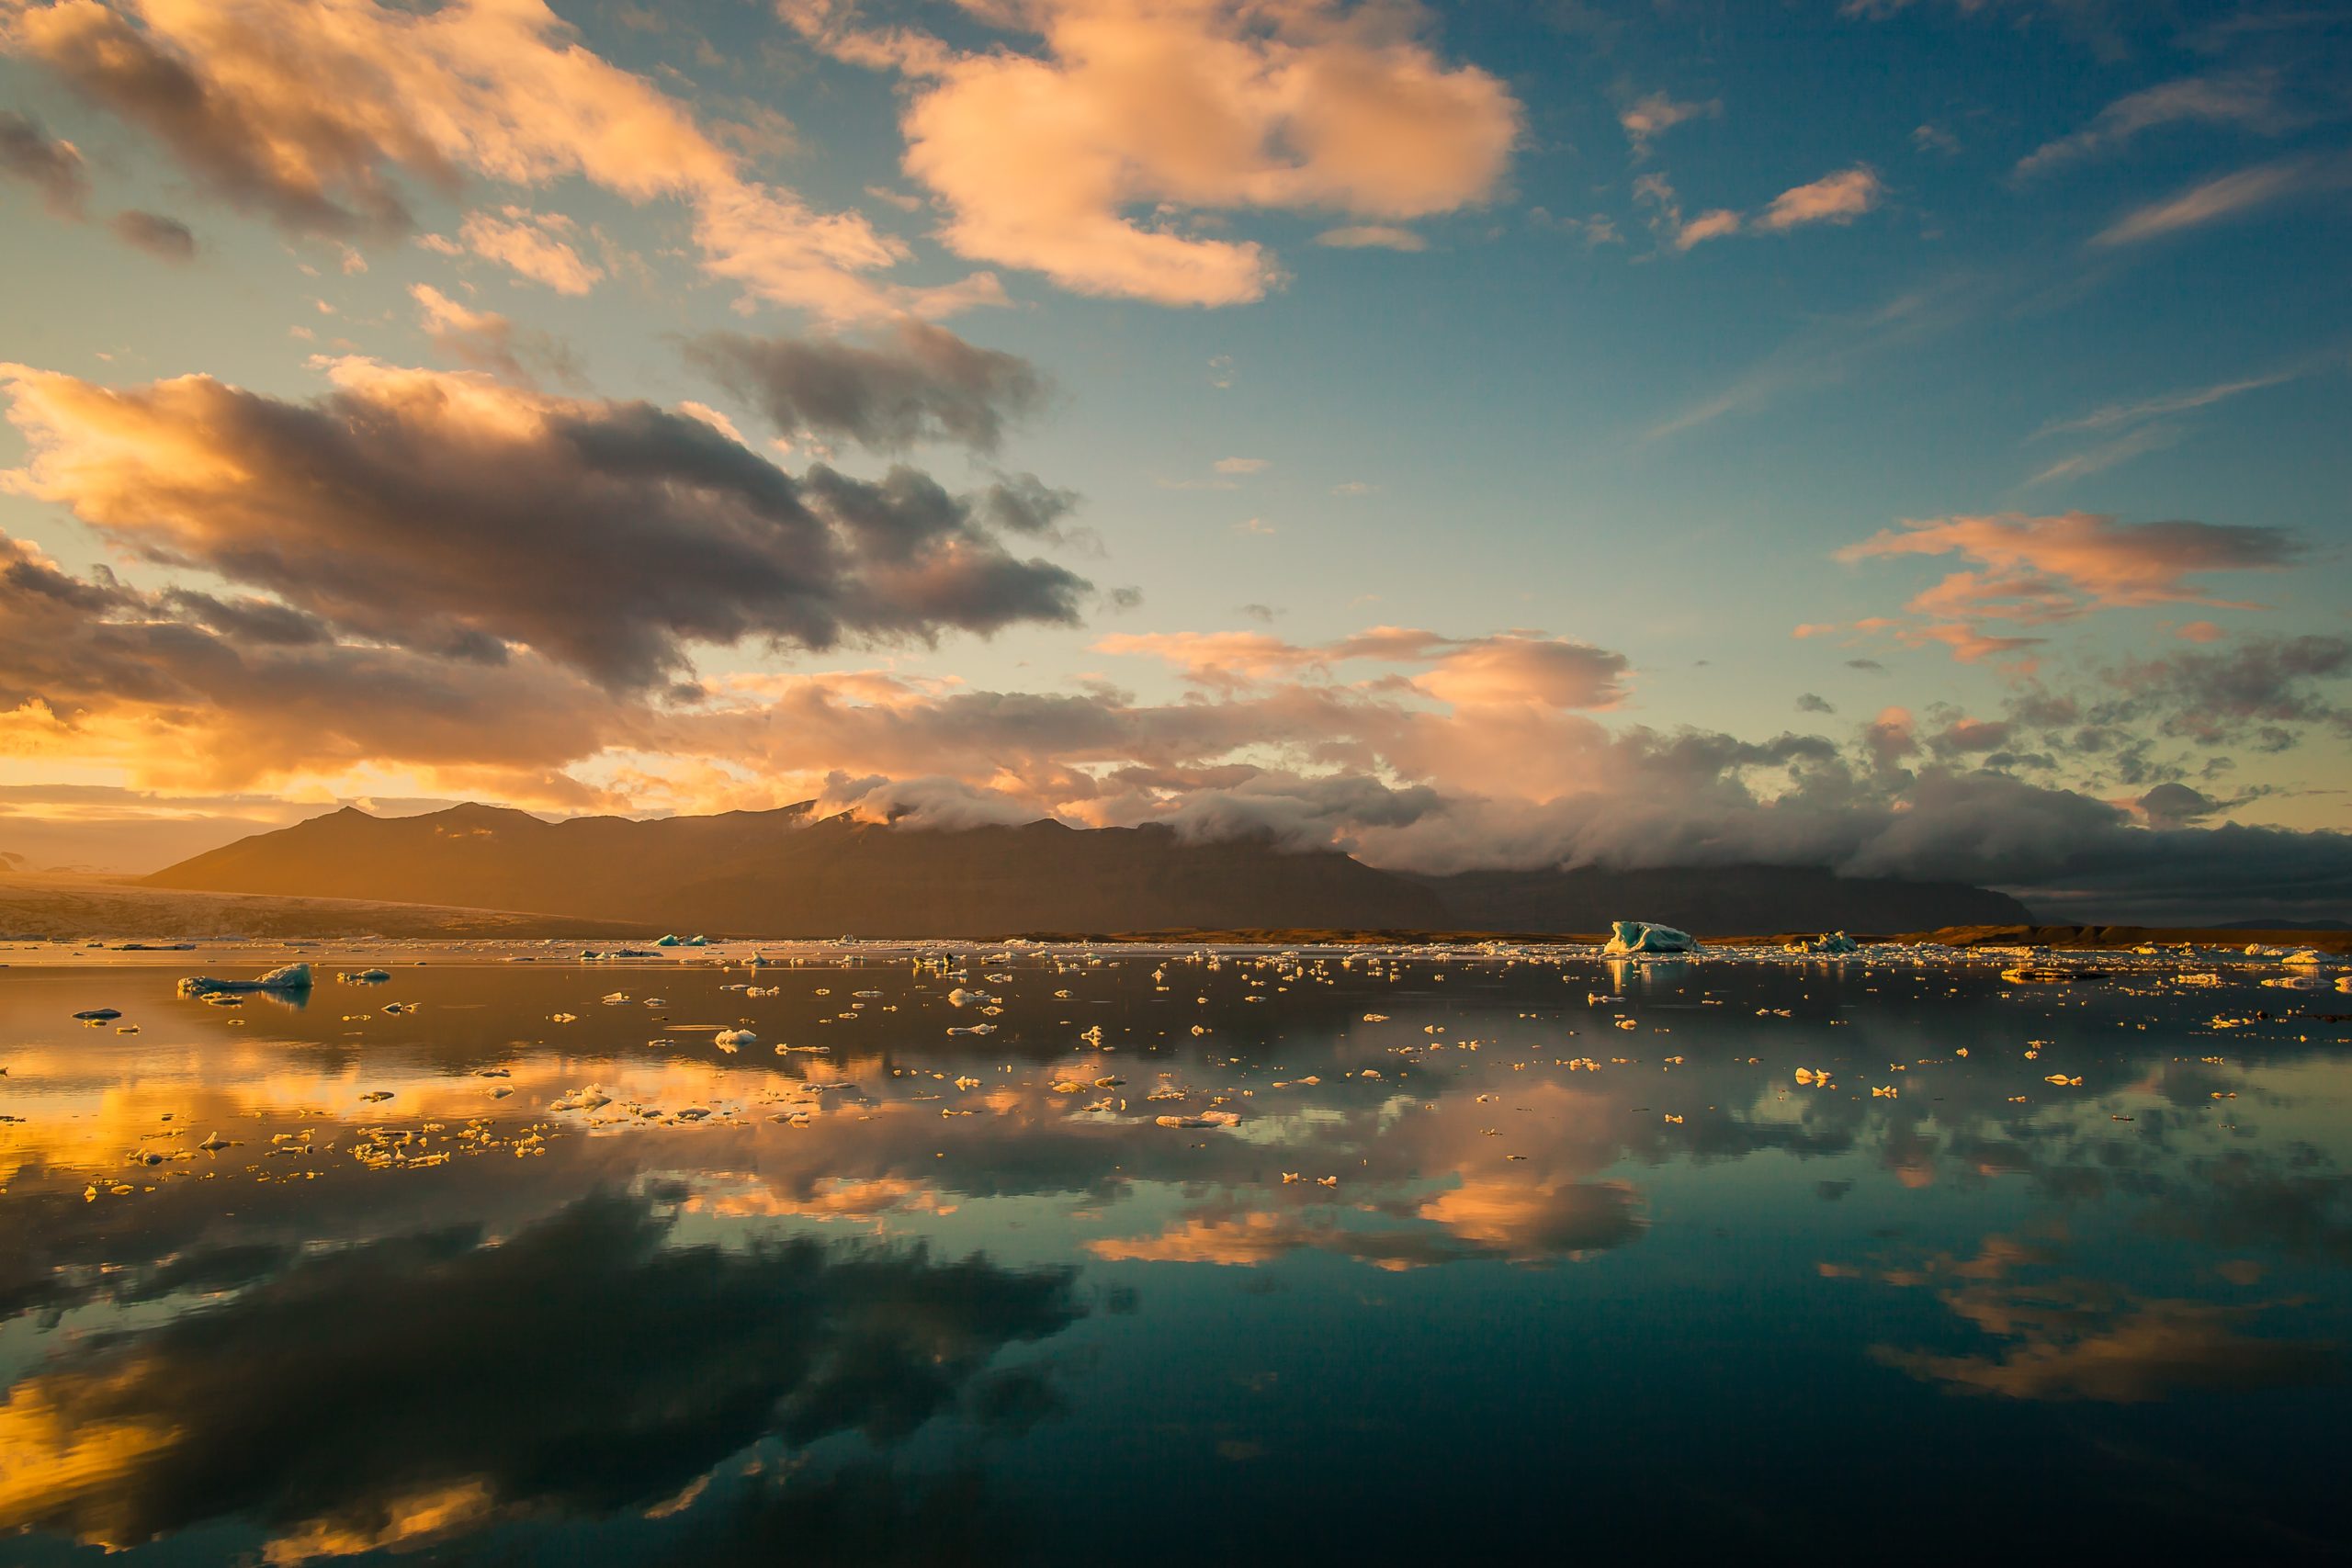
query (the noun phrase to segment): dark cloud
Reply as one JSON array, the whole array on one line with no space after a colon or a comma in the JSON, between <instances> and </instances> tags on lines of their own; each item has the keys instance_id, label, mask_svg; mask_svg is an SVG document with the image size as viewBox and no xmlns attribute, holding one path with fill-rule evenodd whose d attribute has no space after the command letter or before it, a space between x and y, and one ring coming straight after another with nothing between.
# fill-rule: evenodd
<instances>
[{"instance_id":1,"label":"dark cloud","mask_svg":"<svg viewBox=\"0 0 2352 1568\"><path fill-rule=\"evenodd\" d=\"M2154 787L2135 802L2136 807L2152 827L2175 828L2188 826L2213 814L2219 807L2219 802L2204 793L2177 783L2165 783Z\"/></svg>"},{"instance_id":2,"label":"dark cloud","mask_svg":"<svg viewBox=\"0 0 2352 1568\"><path fill-rule=\"evenodd\" d=\"M2322 684L2352 677L2352 637L2315 635L2247 639L2225 649L2187 649L2157 659L2125 662L2108 672L2118 694L2095 705L2089 714L2094 723L2110 725L2154 721L2163 734L2206 746L2225 743L2256 729L2323 723L2352 734L2352 711L2323 693Z\"/></svg>"},{"instance_id":3,"label":"dark cloud","mask_svg":"<svg viewBox=\"0 0 2352 1568\"><path fill-rule=\"evenodd\" d=\"M74 218L81 216L88 197L88 178L82 155L72 144L51 137L40 123L21 112L0 109L0 173L26 181L40 191L45 205L56 216Z\"/></svg>"},{"instance_id":4,"label":"dark cloud","mask_svg":"<svg viewBox=\"0 0 2352 1568\"><path fill-rule=\"evenodd\" d=\"M977 347L942 327L908 320L883 347L865 347L835 340L811 340L714 333L695 338L684 348L688 360L730 391L758 407L787 440L849 441L878 452L901 452L922 441L947 441L989 453L999 447L1005 424L1019 421L1042 405L1047 383L1032 364L1017 355Z\"/></svg>"},{"instance_id":5,"label":"dark cloud","mask_svg":"<svg viewBox=\"0 0 2352 1568\"><path fill-rule=\"evenodd\" d=\"M1871 673L1886 673L1885 666L1878 660L1867 658L1857 658L1843 661L1846 667L1860 671Z\"/></svg>"},{"instance_id":6,"label":"dark cloud","mask_svg":"<svg viewBox=\"0 0 2352 1568\"><path fill-rule=\"evenodd\" d=\"M406 1538L418 1504L447 1504L452 1529L522 1509L596 1516L659 1502L756 1439L772 1436L797 1446L845 1430L892 1443L942 1415L1032 1407L978 1383L1005 1345L1054 1336L1080 1317L1069 1269L1008 1272L978 1257L940 1264L921 1250L829 1247L810 1239L755 1243L744 1249L674 1245L669 1225L642 1200L593 1196L492 1246L467 1228L373 1241L301 1261L220 1306L186 1313L155 1331L92 1341L12 1390L11 1410L29 1413L10 1439L17 1472L55 1464L61 1485L13 1492L26 1501L8 1527L35 1526L119 1546L239 1513L285 1535L358 1545ZM76 1470L78 1445L112 1431L156 1436L132 1461L93 1476ZM220 1260L225 1278L256 1266L253 1259Z\"/></svg>"},{"instance_id":7,"label":"dark cloud","mask_svg":"<svg viewBox=\"0 0 2352 1568\"><path fill-rule=\"evenodd\" d=\"M487 786L553 791L586 807L594 795L553 771L595 750L628 723L600 690L531 655L476 666L408 649L333 641L316 617L272 600L175 590L148 595L99 570L77 579L0 534L0 705L40 715L54 727L56 742L96 757L112 721L135 712L137 730L161 742L172 778L202 785L242 786L290 769L346 767L385 758L470 771Z\"/></svg>"},{"instance_id":8,"label":"dark cloud","mask_svg":"<svg viewBox=\"0 0 2352 1568\"><path fill-rule=\"evenodd\" d=\"M167 216L130 209L118 213L108 225L119 239L163 260L178 263L193 260L198 247L194 232L185 224Z\"/></svg>"},{"instance_id":9,"label":"dark cloud","mask_svg":"<svg viewBox=\"0 0 2352 1568\"><path fill-rule=\"evenodd\" d=\"M322 113L311 117L297 156L268 132L274 128L228 92L221 91L111 8L87 5L51 8L19 39L25 50L85 96L150 131L202 182L243 209L265 211L289 229L334 235L403 231L412 223L407 210L379 172L384 150L355 126L338 123ZM419 141L410 152L428 170L440 163ZM331 187L345 192L346 205L327 197ZM266 39L253 36L248 44L266 52Z\"/></svg>"},{"instance_id":10,"label":"dark cloud","mask_svg":"<svg viewBox=\"0 0 2352 1568\"><path fill-rule=\"evenodd\" d=\"M989 526L991 516L1042 504L1036 488L1001 485L979 498L952 495L927 476L903 466L871 482L819 465L796 478L698 420L646 403L555 399L450 377L343 361L334 393L308 404L285 401L198 377L113 392L58 375L25 371L15 383L17 412L35 448L32 489L153 562L201 568L268 592L349 634L424 651L497 659L503 644L523 644L616 690L644 689L684 672L690 646L754 639L822 649L850 639L933 638L953 629L988 633L1018 622L1075 622L1087 582L1058 565L1007 554ZM100 442L112 458L102 473L72 459Z\"/></svg>"},{"instance_id":11,"label":"dark cloud","mask_svg":"<svg viewBox=\"0 0 2352 1568\"><path fill-rule=\"evenodd\" d=\"M1815 693L1800 694L1795 702L1796 708L1802 712L1827 715L1836 713L1835 705Z\"/></svg>"}]
</instances>

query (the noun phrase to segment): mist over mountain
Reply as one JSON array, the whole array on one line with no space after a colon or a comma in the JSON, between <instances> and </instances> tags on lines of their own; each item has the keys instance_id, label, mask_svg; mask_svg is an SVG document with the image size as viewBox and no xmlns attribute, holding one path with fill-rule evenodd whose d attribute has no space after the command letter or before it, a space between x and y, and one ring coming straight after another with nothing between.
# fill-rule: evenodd
<instances>
[{"instance_id":1,"label":"mist over mountain","mask_svg":"<svg viewBox=\"0 0 2352 1568\"><path fill-rule=\"evenodd\" d=\"M1629 915L1725 935L1827 928L1890 931L2030 919L2015 898L1960 884L1844 879L1819 869L1749 866L1632 872L1588 869L1418 875L1374 869L1336 851L1288 851L1257 839L1190 841L1166 827L1080 829L1051 820L948 829L899 828L843 816L817 818L808 807L646 820L591 817L549 822L518 810L468 805L424 816L385 819L350 807L191 858L145 880L153 887L477 907L769 937L1000 937L1031 931L1104 933L1189 928L1591 932Z\"/></svg>"}]
</instances>

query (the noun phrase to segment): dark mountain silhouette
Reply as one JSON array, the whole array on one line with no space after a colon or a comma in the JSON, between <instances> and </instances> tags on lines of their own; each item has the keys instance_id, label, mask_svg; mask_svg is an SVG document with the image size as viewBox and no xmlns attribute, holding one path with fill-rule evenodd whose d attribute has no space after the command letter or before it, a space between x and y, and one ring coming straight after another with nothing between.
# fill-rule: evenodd
<instances>
[{"instance_id":1,"label":"dark mountain silhouette","mask_svg":"<svg viewBox=\"0 0 2352 1568\"><path fill-rule=\"evenodd\" d=\"M381 819L349 808L195 857L147 879L152 886L485 906L766 936L999 936L1042 929L1100 931L1220 923L1430 928L1444 919L1434 893L1334 852L1286 854L1250 841L1187 843L1164 828L1079 830L1053 822L924 831L835 818L813 820L806 807L639 821L610 817L546 822L526 813L470 805L423 817Z\"/></svg>"},{"instance_id":2,"label":"dark mountain silhouette","mask_svg":"<svg viewBox=\"0 0 2352 1568\"><path fill-rule=\"evenodd\" d=\"M1726 871L1480 873L1433 878L1379 871L1336 852L1288 852L1250 839L1189 843L1166 828L1075 829L1054 821L935 831L813 816L808 807L646 820L594 817L550 823L520 811L469 805L425 816L384 819L348 808L194 857L145 880L153 887L478 907L747 935L997 937L1033 931L1106 933L1181 928L1592 932L1626 915L1724 934L1834 927L1880 931L2030 919L2015 899L1956 885L1845 881L1820 871L1745 867Z\"/></svg>"}]
</instances>

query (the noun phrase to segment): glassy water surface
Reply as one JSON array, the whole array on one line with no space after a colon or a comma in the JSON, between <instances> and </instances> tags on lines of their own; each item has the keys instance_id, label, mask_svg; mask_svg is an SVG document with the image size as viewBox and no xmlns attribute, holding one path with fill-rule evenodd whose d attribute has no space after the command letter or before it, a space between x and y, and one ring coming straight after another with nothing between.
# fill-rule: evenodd
<instances>
[{"instance_id":1,"label":"glassy water surface","mask_svg":"<svg viewBox=\"0 0 2352 1568\"><path fill-rule=\"evenodd\" d=\"M587 963L550 947L379 944L139 953L17 945L0 960L0 1560L283 1562L372 1553L461 1562L1521 1561L1573 1551L1597 1561L2212 1551L2233 1560L2338 1559L2350 1550L2342 1374L2352 1247L2352 999L2263 962L2116 956L2075 984L2012 984L1996 961L1883 951L1836 963L1769 956L1611 964L1583 950L1464 953L777 945ZM294 958L318 966L308 1001L180 996L180 976L250 976Z\"/></svg>"}]
</instances>

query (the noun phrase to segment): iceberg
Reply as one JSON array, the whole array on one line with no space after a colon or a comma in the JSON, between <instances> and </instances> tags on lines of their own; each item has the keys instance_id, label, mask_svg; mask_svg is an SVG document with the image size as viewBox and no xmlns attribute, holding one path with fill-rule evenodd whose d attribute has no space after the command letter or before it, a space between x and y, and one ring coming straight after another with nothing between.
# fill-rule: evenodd
<instances>
[{"instance_id":1,"label":"iceberg","mask_svg":"<svg viewBox=\"0 0 2352 1568\"><path fill-rule=\"evenodd\" d=\"M1603 949L1604 953L1614 955L1644 953L1685 953L1694 951L1698 945L1694 938L1688 933L1670 927L1644 921L1621 919L1612 922L1612 935Z\"/></svg>"},{"instance_id":2,"label":"iceberg","mask_svg":"<svg viewBox=\"0 0 2352 1568\"><path fill-rule=\"evenodd\" d=\"M2287 953L2281 960L2282 965L2316 968L2324 966L2335 962L2334 957L2314 948L2306 948Z\"/></svg>"},{"instance_id":3,"label":"iceberg","mask_svg":"<svg viewBox=\"0 0 2352 1568\"><path fill-rule=\"evenodd\" d=\"M254 980L225 980L209 976L187 976L178 981L177 991L183 996L262 992L276 993L307 993L313 987L312 967L307 963L297 963L273 970Z\"/></svg>"},{"instance_id":4,"label":"iceberg","mask_svg":"<svg viewBox=\"0 0 2352 1568\"><path fill-rule=\"evenodd\" d=\"M666 934L655 941L654 945L660 947L673 947L681 945L681 939L674 934Z\"/></svg>"},{"instance_id":5,"label":"iceberg","mask_svg":"<svg viewBox=\"0 0 2352 1568\"><path fill-rule=\"evenodd\" d=\"M1809 939L1801 939L1785 943L1782 951L1794 954L1850 954L1860 952L1860 944L1845 932L1840 931Z\"/></svg>"}]
</instances>

